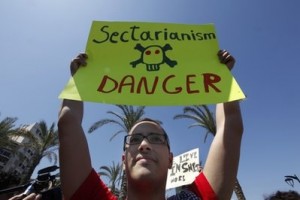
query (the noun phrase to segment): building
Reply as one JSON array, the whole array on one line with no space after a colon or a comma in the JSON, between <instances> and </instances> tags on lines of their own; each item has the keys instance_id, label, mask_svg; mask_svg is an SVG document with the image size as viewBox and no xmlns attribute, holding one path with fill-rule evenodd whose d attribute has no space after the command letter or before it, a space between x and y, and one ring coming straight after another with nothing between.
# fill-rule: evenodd
<instances>
[{"instance_id":1,"label":"building","mask_svg":"<svg viewBox=\"0 0 300 200\"><path fill-rule=\"evenodd\" d=\"M32 163L32 159L36 152L36 150L28 145L29 139L24 137L25 136L13 136L12 138L11 136L11 141L15 144L15 148L14 153L11 149L4 147L0 147L0 172L11 173L15 175L19 175L26 174L26 173L29 169ZM40 140L41 140L41 129L40 131L38 122L33 124L22 127L27 131L30 131L34 137L35 137Z\"/></svg>"}]
</instances>

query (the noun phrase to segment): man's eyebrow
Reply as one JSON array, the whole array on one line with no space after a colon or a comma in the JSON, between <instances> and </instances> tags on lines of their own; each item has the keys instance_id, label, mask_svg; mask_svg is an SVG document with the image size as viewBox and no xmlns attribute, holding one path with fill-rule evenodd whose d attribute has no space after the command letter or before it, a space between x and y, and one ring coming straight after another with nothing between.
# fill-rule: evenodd
<instances>
[{"instance_id":1,"label":"man's eyebrow","mask_svg":"<svg viewBox=\"0 0 300 200\"><path fill-rule=\"evenodd\" d=\"M127 134L130 135L144 135L144 134L140 132L136 132L136 133Z\"/></svg>"},{"instance_id":2,"label":"man's eyebrow","mask_svg":"<svg viewBox=\"0 0 300 200\"><path fill-rule=\"evenodd\" d=\"M156 134L163 135L163 133L155 132L149 132L149 134Z\"/></svg>"},{"instance_id":3,"label":"man's eyebrow","mask_svg":"<svg viewBox=\"0 0 300 200\"><path fill-rule=\"evenodd\" d=\"M153 132L148 132L140 133L142 132L138 132L130 134L133 135L137 135L135 134L142 135L146 135L157 134L162 135L165 133Z\"/></svg>"}]
</instances>

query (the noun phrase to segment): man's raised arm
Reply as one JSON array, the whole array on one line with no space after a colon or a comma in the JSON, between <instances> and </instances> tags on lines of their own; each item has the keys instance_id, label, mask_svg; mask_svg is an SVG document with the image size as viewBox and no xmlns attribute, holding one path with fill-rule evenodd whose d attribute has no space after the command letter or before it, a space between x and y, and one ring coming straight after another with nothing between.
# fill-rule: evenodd
<instances>
[{"instance_id":1,"label":"man's raised arm","mask_svg":"<svg viewBox=\"0 0 300 200\"><path fill-rule=\"evenodd\" d=\"M234 100L233 102L221 103L216 106L216 121L217 131L210 148L203 172L211 185L216 194L218 198L223 200L230 199L232 194L237 174L239 162L241 141L242 137L243 129L243 125L239 102ZM235 60L228 52L224 51L219 53L219 57L221 62L227 65L230 70L233 67Z\"/></svg>"},{"instance_id":2,"label":"man's raised arm","mask_svg":"<svg viewBox=\"0 0 300 200\"><path fill-rule=\"evenodd\" d=\"M81 125L83 116L83 102L79 101L70 100L64 99L59 113L58 123L59 139L59 148L60 170L60 174L61 178L62 188L64 199L70 199L70 198L86 178L92 169L90 156L87 141L83 129ZM77 70L81 66L85 65L85 61L87 58L86 54L81 54L72 61L71 66L71 74L73 75Z\"/></svg>"}]
</instances>

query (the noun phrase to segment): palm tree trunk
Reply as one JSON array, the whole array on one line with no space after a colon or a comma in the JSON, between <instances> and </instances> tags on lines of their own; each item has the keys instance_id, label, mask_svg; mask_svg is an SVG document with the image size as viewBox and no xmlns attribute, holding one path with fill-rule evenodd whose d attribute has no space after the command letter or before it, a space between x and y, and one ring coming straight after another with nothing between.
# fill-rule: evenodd
<instances>
[{"instance_id":1,"label":"palm tree trunk","mask_svg":"<svg viewBox=\"0 0 300 200\"><path fill-rule=\"evenodd\" d=\"M122 180L121 185L121 189L118 200L125 200L127 196L127 179L125 170L123 170Z\"/></svg>"},{"instance_id":2,"label":"palm tree trunk","mask_svg":"<svg viewBox=\"0 0 300 200\"><path fill-rule=\"evenodd\" d=\"M234 191L238 200L246 200L245 196L244 195L243 191L239 183L238 179L236 179L234 187Z\"/></svg>"}]
</instances>

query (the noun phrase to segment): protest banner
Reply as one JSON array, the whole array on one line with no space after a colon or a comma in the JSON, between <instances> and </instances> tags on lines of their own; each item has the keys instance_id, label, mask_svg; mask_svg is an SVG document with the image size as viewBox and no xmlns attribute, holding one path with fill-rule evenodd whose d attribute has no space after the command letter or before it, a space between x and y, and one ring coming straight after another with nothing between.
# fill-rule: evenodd
<instances>
[{"instance_id":1,"label":"protest banner","mask_svg":"<svg viewBox=\"0 0 300 200\"><path fill-rule=\"evenodd\" d=\"M181 105L209 104L236 100L245 98L245 96L230 72L224 64L220 64L217 55L219 49L216 32L213 24L197 25L162 23L138 22L115 22L93 21L86 47L86 52L88 55L87 66L79 69L77 73L69 81L59 96L59 98L114 104L139 105L149 106L166 105L174 106Z\"/></svg>"},{"instance_id":2,"label":"protest banner","mask_svg":"<svg viewBox=\"0 0 300 200\"><path fill-rule=\"evenodd\" d=\"M199 149L197 148L195 149L194 149L179 155L173 158L173 164L171 169L169 169L168 174L166 189L169 189L182 186L185 185L191 184L194 180L197 175L199 175Z\"/></svg>"}]
</instances>

